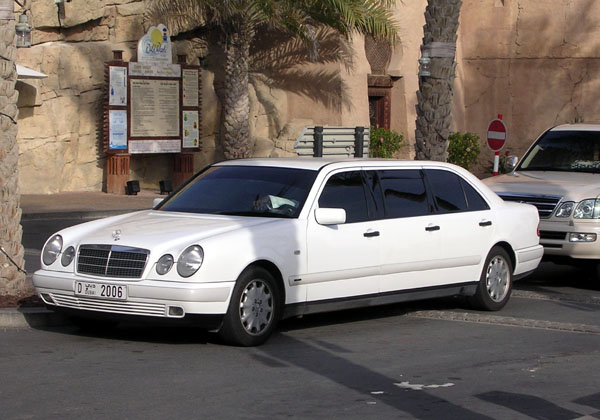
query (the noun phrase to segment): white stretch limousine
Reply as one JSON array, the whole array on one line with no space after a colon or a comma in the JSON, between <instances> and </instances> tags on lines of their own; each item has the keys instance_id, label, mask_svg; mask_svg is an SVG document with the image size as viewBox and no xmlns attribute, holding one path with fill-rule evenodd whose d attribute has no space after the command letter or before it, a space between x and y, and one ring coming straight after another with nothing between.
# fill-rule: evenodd
<instances>
[{"instance_id":1,"label":"white stretch limousine","mask_svg":"<svg viewBox=\"0 0 600 420\"><path fill-rule=\"evenodd\" d=\"M537 209L530 205L505 202L467 171L453 165L438 162L310 159L253 159L222 162L206 168L153 209L90 222L62 230L48 240L42 252L42 269L33 274L35 288L49 308L68 312L82 326L113 322L126 317L192 319L208 329L217 330L226 342L241 345L259 345L267 339L281 318L318 312L451 295L465 295L474 306L486 310L500 310L508 301L513 280L534 271L542 258L543 248L539 245Z\"/></svg>"}]
</instances>

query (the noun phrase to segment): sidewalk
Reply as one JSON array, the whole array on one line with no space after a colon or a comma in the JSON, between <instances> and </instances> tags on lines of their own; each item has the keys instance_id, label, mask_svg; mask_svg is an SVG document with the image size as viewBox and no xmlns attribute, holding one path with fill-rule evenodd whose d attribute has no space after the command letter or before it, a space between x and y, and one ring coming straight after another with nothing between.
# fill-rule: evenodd
<instances>
[{"instance_id":1,"label":"sidewalk","mask_svg":"<svg viewBox=\"0 0 600 420\"><path fill-rule=\"evenodd\" d=\"M70 192L46 195L40 194L30 195L26 194L21 196L22 219L49 219L63 217L79 217L83 218L100 217L151 208L155 198L165 198L165 195L160 195L158 191L148 191L144 190L135 195L128 196L124 195L109 194L101 192Z\"/></svg>"},{"instance_id":2,"label":"sidewalk","mask_svg":"<svg viewBox=\"0 0 600 420\"><path fill-rule=\"evenodd\" d=\"M22 220L46 220L66 218L78 218L85 219L98 218L151 208L155 198L165 198L165 195L160 195L158 191L148 191L144 190L135 195L128 196L124 195L109 194L100 192L71 192L45 195L41 194L29 195L21 195ZM68 321L63 317L41 307L23 307L21 308L0 308L0 328L16 328L43 327L67 325Z\"/></svg>"}]
</instances>

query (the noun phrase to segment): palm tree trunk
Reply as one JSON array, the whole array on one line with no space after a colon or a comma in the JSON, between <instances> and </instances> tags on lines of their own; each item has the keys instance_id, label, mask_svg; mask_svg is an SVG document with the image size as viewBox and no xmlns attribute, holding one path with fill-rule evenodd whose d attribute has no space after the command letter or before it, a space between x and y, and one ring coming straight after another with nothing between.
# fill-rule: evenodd
<instances>
[{"instance_id":1,"label":"palm tree trunk","mask_svg":"<svg viewBox=\"0 0 600 420\"><path fill-rule=\"evenodd\" d=\"M462 0L428 0L428 5L425 13L426 23L424 27L423 51L431 51L432 42L436 45L430 67L431 77L419 77L419 90L417 94L418 103L416 108L417 112L415 144L416 150L416 159L446 161L447 155L448 140L452 119L451 113L453 94L453 83L455 76L455 59L454 55L460 11ZM439 53L440 49L444 52Z\"/></svg>"},{"instance_id":2,"label":"palm tree trunk","mask_svg":"<svg viewBox=\"0 0 600 420\"><path fill-rule=\"evenodd\" d=\"M19 93L15 90L16 74L15 59L16 55L14 23L0 20L0 50L4 56L0 61L0 226L0 245L16 264L22 268L24 261L24 250L21 243L22 235L22 229L20 225L21 214L18 184L18 147L16 139L17 131L16 121L18 110L16 104ZM21 295L26 291L25 276L6 256L4 252L0 251L0 295Z\"/></svg>"},{"instance_id":3,"label":"palm tree trunk","mask_svg":"<svg viewBox=\"0 0 600 420\"><path fill-rule=\"evenodd\" d=\"M251 40L250 30L243 28L238 33L230 33L225 45L225 52L226 58L225 69L223 103L223 138L224 154L227 159L246 158L252 155L252 143L249 137L249 101L248 82L249 52Z\"/></svg>"}]
</instances>

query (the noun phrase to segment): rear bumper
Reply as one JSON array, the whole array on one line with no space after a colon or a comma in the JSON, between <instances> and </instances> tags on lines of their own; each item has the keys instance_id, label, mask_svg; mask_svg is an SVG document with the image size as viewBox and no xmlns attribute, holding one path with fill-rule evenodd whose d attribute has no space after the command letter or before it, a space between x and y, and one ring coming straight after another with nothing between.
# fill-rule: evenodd
<instances>
[{"instance_id":1,"label":"rear bumper","mask_svg":"<svg viewBox=\"0 0 600 420\"><path fill-rule=\"evenodd\" d=\"M516 257L516 264L514 274L515 278L522 278L536 269L540 263L544 254L544 249L540 244L535 246L521 249L515 251Z\"/></svg>"},{"instance_id":2,"label":"rear bumper","mask_svg":"<svg viewBox=\"0 0 600 420\"><path fill-rule=\"evenodd\" d=\"M57 310L69 309L78 311L79 313L92 312L99 316L108 315L161 318L191 318L195 315L218 315L223 316L227 310L231 293L236 282L200 283L166 282L152 280L132 281L121 281L79 277L71 273L54 272L45 270L38 270L33 276L33 283L36 290L50 309ZM112 300L78 296L74 292L75 280L100 283L122 284L127 286L127 300ZM175 311L171 308L180 308Z\"/></svg>"}]
</instances>

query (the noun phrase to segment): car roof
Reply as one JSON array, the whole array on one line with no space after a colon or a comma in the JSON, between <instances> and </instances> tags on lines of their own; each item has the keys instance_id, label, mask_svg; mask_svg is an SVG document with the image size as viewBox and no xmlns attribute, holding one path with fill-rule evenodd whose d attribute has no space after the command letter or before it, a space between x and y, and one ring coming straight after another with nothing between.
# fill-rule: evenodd
<instances>
[{"instance_id":1,"label":"car roof","mask_svg":"<svg viewBox=\"0 0 600 420\"><path fill-rule=\"evenodd\" d=\"M575 124L564 124L553 127L550 131L600 131L600 123L579 123Z\"/></svg>"},{"instance_id":2,"label":"car roof","mask_svg":"<svg viewBox=\"0 0 600 420\"><path fill-rule=\"evenodd\" d=\"M313 170L319 171L326 166L336 167L361 166L370 166L417 167L433 164L443 166L455 166L444 162L383 159L353 158L323 158L299 157L297 158L261 158L237 159L220 162L215 164L217 166L259 166L272 167L291 168Z\"/></svg>"}]
</instances>

